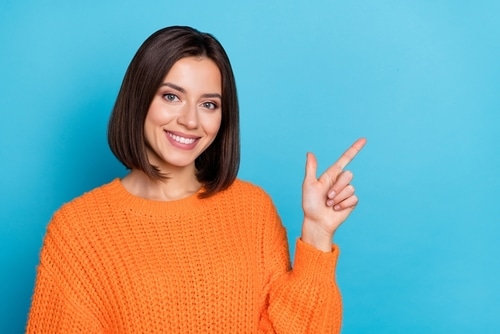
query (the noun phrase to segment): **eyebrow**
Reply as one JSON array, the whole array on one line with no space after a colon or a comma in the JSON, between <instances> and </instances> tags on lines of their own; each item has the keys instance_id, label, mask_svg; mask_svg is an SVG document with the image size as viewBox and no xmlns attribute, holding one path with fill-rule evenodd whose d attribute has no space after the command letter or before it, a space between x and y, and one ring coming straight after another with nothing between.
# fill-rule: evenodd
<instances>
[{"instance_id":1,"label":"eyebrow","mask_svg":"<svg viewBox=\"0 0 500 334\"><path fill-rule=\"evenodd\" d=\"M162 84L161 87L166 86L174 89L181 92L182 93L186 93L186 90L183 88L179 86L169 82L166 82ZM218 98L222 100L222 98L221 94L217 93L205 93L207 94L203 94L202 97L207 98Z\"/></svg>"}]
</instances>

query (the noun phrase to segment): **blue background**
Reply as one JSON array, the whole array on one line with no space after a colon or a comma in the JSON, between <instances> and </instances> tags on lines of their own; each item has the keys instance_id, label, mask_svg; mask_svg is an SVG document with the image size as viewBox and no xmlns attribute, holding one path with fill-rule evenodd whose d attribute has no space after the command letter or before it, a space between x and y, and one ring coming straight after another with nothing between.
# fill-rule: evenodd
<instances>
[{"instance_id":1,"label":"blue background","mask_svg":"<svg viewBox=\"0 0 500 334\"><path fill-rule=\"evenodd\" d=\"M359 136L368 137L368 145L351 165L361 205L335 235L342 252L337 277L344 299L344 333L500 333L500 229L499 225L500 115L500 1L413 0L405 1L376 0L248 1L219 0L209 1L62 1L1 0L0 5L0 172L0 333L23 332L32 292L38 255L47 222L59 206L82 193L126 173L108 150L105 133L108 117L128 63L143 40L159 28L174 24L189 25L214 34L224 45L232 61L237 80L241 104L242 158L240 177L261 185L272 195L293 241L299 236L301 220L300 193L306 151L316 152L322 171Z\"/></svg>"}]
</instances>

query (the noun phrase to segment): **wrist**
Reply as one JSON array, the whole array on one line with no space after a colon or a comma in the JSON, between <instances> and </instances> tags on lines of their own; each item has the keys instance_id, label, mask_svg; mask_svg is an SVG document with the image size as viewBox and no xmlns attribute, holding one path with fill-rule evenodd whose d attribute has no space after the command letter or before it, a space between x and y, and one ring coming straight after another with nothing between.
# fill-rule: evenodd
<instances>
[{"instance_id":1,"label":"wrist","mask_svg":"<svg viewBox=\"0 0 500 334\"><path fill-rule=\"evenodd\" d=\"M333 245L333 234L328 232L323 229L317 223L304 219L302 230L302 234L300 239L304 242L312 246L321 251L326 252L331 252Z\"/></svg>"}]
</instances>

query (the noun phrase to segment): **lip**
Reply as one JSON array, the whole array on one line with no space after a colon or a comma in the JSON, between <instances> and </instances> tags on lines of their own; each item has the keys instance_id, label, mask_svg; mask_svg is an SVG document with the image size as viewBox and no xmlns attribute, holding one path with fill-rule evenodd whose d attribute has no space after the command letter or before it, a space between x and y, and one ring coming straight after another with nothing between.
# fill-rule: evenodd
<instances>
[{"instance_id":1,"label":"lip","mask_svg":"<svg viewBox=\"0 0 500 334\"><path fill-rule=\"evenodd\" d=\"M197 136L190 135L179 132L164 130L167 140L175 147L185 150L190 150L194 148L201 137ZM176 140L173 136L182 138L182 140L188 140L188 142L183 142Z\"/></svg>"}]
</instances>

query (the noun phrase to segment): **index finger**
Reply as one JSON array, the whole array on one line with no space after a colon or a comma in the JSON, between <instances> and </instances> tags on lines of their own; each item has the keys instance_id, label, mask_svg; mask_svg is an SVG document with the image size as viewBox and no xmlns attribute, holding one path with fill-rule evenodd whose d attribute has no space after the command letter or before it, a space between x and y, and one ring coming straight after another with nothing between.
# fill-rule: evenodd
<instances>
[{"instance_id":1,"label":"index finger","mask_svg":"<svg viewBox=\"0 0 500 334\"><path fill-rule=\"evenodd\" d=\"M336 168L339 171L343 170L354 158L360 151L366 143L366 139L365 138L361 138L354 142L350 148L348 148L334 164L332 167Z\"/></svg>"}]
</instances>

